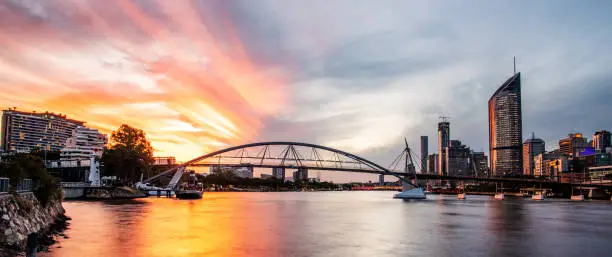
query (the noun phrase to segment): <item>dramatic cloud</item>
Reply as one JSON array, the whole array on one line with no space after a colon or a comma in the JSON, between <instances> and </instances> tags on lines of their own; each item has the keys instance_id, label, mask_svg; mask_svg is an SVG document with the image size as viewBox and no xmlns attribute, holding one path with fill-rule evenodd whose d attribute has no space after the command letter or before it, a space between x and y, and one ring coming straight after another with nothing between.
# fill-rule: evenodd
<instances>
[{"instance_id":1,"label":"dramatic cloud","mask_svg":"<svg viewBox=\"0 0 612 257\"><path fill-rule=\"evenodd\" d=\"M262 117L275 114L284 104L283 76L254 67L244 52L242 42L233 35L232 21L223 19L222 8L214 21L203 19L204 14L191 2L148 1L136 2L118 0L114 1L13 1L0 4L0 57L0 104L6 107L15 106L22 110L50 111L68 114L72 118L84 120L91 126L109 132L124 123L144 129L152 140L158 155L176 155L179 159L186 160L210 150L251 140L260 130Z\"/></svg>"},{"instance_id":2,"label":"dramatic cloud","mask_svg":"<svg viewBox=\"0 0 612 257\"><path fill-rule=\"evenodd\" d=\"M611 109L612 37L609 1L578 2L574 1L387 1L383 4L371 1L265 1L87 1L5 1L0 6L0 105L27 110L47 110L69 114L107 132L124 122L142 128L152 137L159 154L177 155L182 160L228 145L263 140L286 140L312 142L339 148L368 158L387 166L402 148L404 136L418 153L419 135L430 135L430 149L435 149L436 123L440 115L451 116L451 137L463 141L475 150L488 152L487 101L499 84L512 74L512 57L517 56L519 69L523 74L524 135L535 133L546 140L549 149L554 148L557 140L572 131L581 131L590 136L595 129L612 128L612 121L605 115Z\"/></svg>"}]
</instances>

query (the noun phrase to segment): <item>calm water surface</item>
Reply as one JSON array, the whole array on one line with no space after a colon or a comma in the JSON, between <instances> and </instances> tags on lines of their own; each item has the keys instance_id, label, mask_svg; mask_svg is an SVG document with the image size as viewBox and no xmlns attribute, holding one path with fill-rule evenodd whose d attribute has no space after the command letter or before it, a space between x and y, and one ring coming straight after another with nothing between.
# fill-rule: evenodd
<instances>
[{"instance_id":1,"label":"calm water surface","mask_svg":"<svg viewBox=\"0 0 612 257\"><path fill-rule=\"evenodd\" d=\"M494 201L487 197L472 196L469 200L461 201L452 196L432 196L426 201L405 201L391 199L393 192L293 192L289 193L206 193L203 200L181 200L161 198L151 198L128 201L94 202L65 202L64 206L72 220L66 239L51 247L51 251L38 256L279 256L557 256L612 256L612 203L606 201L576 202L547 200L542 202L519 199Z\"/></svg>"}]
</instances>

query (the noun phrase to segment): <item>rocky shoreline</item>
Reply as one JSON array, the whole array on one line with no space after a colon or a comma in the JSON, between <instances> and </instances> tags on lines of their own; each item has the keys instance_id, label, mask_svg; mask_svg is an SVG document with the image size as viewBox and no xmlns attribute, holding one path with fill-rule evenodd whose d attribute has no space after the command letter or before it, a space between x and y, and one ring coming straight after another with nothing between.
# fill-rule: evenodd
<instances>
[{"instance_id":1,"label":"rocky shoreline","mask_svg":"<svg viewBox=\"0 0 612 257\"><path fill-rule=\"evenodd\" d=\"M0 235L0 256L9 256L22 255L26 250L27 246L33 246L39 250L46 250L49 246L55 242L54 237L61 236L68 225L69 218L65 215L65 211L61 204L61 200L57 199L53 199L45 205L40 203L33 193L29 193L7 194L0 195L0 231L4 231Z\"/></svg>"}]
</instances>

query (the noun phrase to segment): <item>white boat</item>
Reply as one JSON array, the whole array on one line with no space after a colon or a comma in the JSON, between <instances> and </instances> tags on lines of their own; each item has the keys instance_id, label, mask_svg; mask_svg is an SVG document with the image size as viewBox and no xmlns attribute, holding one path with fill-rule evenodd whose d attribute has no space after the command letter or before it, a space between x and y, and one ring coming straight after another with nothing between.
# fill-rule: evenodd
<instances>
[{"instance_id":1,"label":"white boat","mask_svg":"<svg viewBox=\"0 0 612 257\"><path fill-rule=\"evenodd\" d=\"M545 195L542 193L536 193L536 194L532 196L532 200L543 200L545 199Z\"/></svg>"},{"instance_id":2,"label":"white boat","mask_svg":"<svg viewBox=\"0 0 612 257\"><path fill-rule=\"evenodd\" d=\"M410 189L394 195L394 198L399 199L426 199L426 197L423 188L419 187L419 188Z\"/></svg>"},{"instance_id":3,"label":"white boat","mask_svg":"<svg viewBox=\"0 0 612 257\"><path fill-rule=\"evenodd\" d=\"M502 193L496 193L494 197L495 200L504 200L504 194Z\"/></svg>"},{"instance_id":4,"label":"white boat","mask_svg":"<svg viewBox=\"0 0 612 257\"><path fill-rule=\"evenodd\" d=\"M571 198L572 201L584 201L584 195L572 195Z\"/></svg>"},{"instance_id":5,"label":"white boat","mask_svg":"<svg viewBox=\"0 0 612 257\"><path fill-rule=\"evenodd\" d=\"M463 200L466 198L466 194L465 193L461 193L459 194L458 195L458 199Z\"/></svg>"}]
</instances>

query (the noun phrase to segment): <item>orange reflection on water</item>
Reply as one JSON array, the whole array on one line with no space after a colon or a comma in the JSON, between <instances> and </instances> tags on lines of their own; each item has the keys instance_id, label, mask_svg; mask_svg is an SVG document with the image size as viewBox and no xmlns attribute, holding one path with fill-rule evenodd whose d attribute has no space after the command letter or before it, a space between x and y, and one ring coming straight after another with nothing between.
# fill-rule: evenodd
<instances>
[{"instance_id":1,"label":"orange reflection on water","mask_svg":"<svg viewBox=\"0 0 612 257\"><path fill-rule=\"evenodd\" d=\"M221 194L207 193L206 199L189 201L161 198L150 198L131 201L101 203L97 202L78 203L68 201L67 215L73 218L74 225L66 233L71 239L62 240L59 244L53 246L50 253L42 254L42 256L71 256L76 252L85 256L255 256L279 255L280 231L275 230L284 228L275 226L278 219L274 208L265 208L265 204L260 203L253 205L243 199L232 197L230 193ZM252 212L252 216L244 214Z\"/></svg>"}]
</instances>

